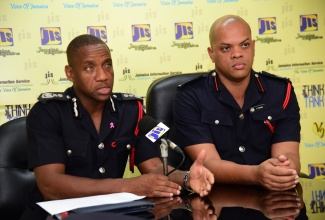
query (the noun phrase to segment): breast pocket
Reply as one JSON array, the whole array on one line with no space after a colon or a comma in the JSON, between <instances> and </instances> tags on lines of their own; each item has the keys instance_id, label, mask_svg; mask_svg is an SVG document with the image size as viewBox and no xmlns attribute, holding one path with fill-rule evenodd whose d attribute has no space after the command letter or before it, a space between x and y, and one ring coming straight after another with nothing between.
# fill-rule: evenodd
<instances>
[{"instance_id":1,"label":"breast pocket","mask_svg":"<svg viewBox=\"0 0 325 220\"><path fill-rule=\"evenodd\" d=\"M64 140L66 148L66 151L67 157L75 157L86 158L87 152L88 140L83 140L72 138L65 138Z\"/></svg>"},{"instance_id":2,"label":"breast pocket","mask_svg":"<svg viewBox=\"0 0 325 220\"><path fill-rule=\"evenodd\" d=\"M275 108L271 109L266 109L264 110L251 113L251 115L253 119L252 121L254 129L252 132L257 133L258 131L258 135L254 135L254 138L257 144L256 145L264 146L268 146L272 143L272 139L276 130L277 123L282 119L283 119L287 116L286 115L285 111L281 108Z\"/></svg>"},{"instance_id":3,"label":"breast pocket","mask_svg":"<svg viewBox=\"0 0 325 220\"><path fill-rule=\"evenodd\" d=\"M201 118L201 122L209 126L211 133L212 134L214 143L219 151L223 149L226 149L234 143L231 142L235 140L235 139L233 135L237 133L234 129L234 124L230 114L228 112L224 111L220 112L221 111L211 110L203 110L202 113Z\"/></svg>"},{"instance_id":4,"label":"breast pocket","mask_svg":"<svg viewBox=\"0 0 325 220\"><path fill-rule=\"evenodd\" d=\"M127 163L128 157L131 151L131 147L135 147L136 136L132 135L128 136L116 137L112 143L116 146L115 147L109 148L108 159L109 164L110 162L110 166L114 166L115 167L115 171L114 172L119 174L119 173L123 175L124 169L125 171L125 166Z\"/></svg>"},{"instance_id":5,"label":"breast pocket","mask_svg":"<svg viewBox=\"0 0 325 220\"><path fill-rule=\"evenodd\" d=\"M86 174L86 170L90 169L93 165L91 164L92 162L90 155L89 149L88 148L89 140L87 139L65 138L64 140L65 144L66 164L66 173L76 175L83 175L79 173L83 170L84 170Z\"/></svg>"},{"instance_id":6,"label":"breast pocket","mask_svg":"<svg viewBox=\"0 0 325 220\"><path fill-rule=\"evenodd\" d=\"M119 137L115 138L114 142L116 146L115 151L116 149L116 153L121 154L128 153L130 151L131 147L134 147L136 142L136 136L132 135L128 136Z\"/></svg>"},{"instance_id":7,"label":"breast pocket","mask_svg":"<svg viewBox=\"0 0 325 220\"><path fill-rule=\"evenodd\" d=\"M276 125L277 121L278 121L286 117L286 115L285 111L281 108L274 108L272 109L267 109L260 111L253 112L252 115L251 113L253 119L257 122L261 122L265 124L265 123L263 122L268 121L274 126Z\"/></svg>"}]
</instances>

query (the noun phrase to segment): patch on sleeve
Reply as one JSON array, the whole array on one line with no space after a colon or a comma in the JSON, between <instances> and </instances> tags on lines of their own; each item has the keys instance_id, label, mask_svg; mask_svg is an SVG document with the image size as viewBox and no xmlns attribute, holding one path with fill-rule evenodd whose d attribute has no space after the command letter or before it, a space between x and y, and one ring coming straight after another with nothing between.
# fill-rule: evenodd
<instances>
[{"instance_id":1,"label":"patch on sleeve","mask_svg":"<svg viewBox=\"0 0 325 220\"><path fill-rule=\"evenodd\" d=\"M71 97L69 95L65 95L65 93L61 92L45 92L47 93L42 93L38 98L38 99L41 103L46 104L48 100L49 101L53 100L62 101L67 101L71 100Z\"/></svg>"},{"instance_id":2,"label":"patch on sleeve","mask_svg":"<svg viewBox=\"0 0 325 220\"><path fill-rule=\"evenodd\" d=\"M133 94L125 93L113 93L112 95L112 99L113 98L117 100L124 101L134 100L138 100L143 101L143 99L142 98L137 96Z\"/></svg>"}]
</instances>

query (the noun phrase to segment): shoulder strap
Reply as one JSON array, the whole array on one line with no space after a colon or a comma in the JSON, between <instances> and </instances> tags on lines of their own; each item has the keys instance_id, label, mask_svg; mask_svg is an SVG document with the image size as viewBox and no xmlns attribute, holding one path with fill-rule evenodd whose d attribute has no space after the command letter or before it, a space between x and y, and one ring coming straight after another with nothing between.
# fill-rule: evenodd
<instances>
[{"instance_id":1,"label":"shoulder strap","mask_svg":"<svg viewBox=\"0 0 325 220\"><path fill-rule=\"evenodd\" d=\"M49 101L53 100L62 101L67 101L71 100L71 97L67 95L63 92L45 92L47 93L43 93L39 95L38 99L41 103L46 104L48 100Z\"/></svg>"}]
</instances>

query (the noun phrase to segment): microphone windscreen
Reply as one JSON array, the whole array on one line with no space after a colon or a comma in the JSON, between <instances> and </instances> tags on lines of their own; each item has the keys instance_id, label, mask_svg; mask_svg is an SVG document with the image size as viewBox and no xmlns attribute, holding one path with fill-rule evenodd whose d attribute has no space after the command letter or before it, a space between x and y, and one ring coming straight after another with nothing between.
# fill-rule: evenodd
<instances>
[{"instance_id":1,"label":"microphone windscreen","mask_svg":"<svg viewBox=\"0 0 325 220\"><path fill-rule=\"evenodd\" d=\"M145 116L140 120L138 125L139 131L139 135L145 135L155 127L156 127L158 123L155 119L151 117L146 115L147 116Z\"/></svg>"}]
</instances>

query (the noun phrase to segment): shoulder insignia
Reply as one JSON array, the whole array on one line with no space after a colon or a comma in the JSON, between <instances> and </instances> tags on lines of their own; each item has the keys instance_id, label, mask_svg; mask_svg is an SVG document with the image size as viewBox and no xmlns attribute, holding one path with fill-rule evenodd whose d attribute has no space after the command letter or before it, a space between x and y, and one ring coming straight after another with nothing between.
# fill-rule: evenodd
<instances>
[{"instance_id":1,"label":"shoulder insignia","mask_svg":"<svg viewBox=\"0 0 325 220\"><path fill-rule=\"evenodd\" d=\"M201 74L203 75L195 76L194 74L193 78L190 78L184 82L178 85L177 87L180 88L184 87L184 86L192 83L198 81L198 80L203 78L206 77L207 74Z\"/></svg>"},{"instance_id":2,"label":"shoulder insignia","mask_svg":"<svg viewBox=\"0 0 325 220\"><path fill-rule=\"evenodd\" d=\"M283 80L288 81L286 82L290 82L290 79L289 78L280 76L273 74L263 71L258 73L258 74L262 76L266 76L272 78Z\"/></svg>"},{"instance_id":3,"label":"shoulder insignia","mask_svg":"<svg viewBox=\"0 0 325 220\"><path fill-rule=\"evenodd\" d=\"M138 100L142 100L140 101L144 100L142 98L137 96L133 94L125 93L112 93L112 98L113 98L120 101Z\"/></svg>"},{"instance_id":4,"label":"shoulder insignia","mask_svg":"<svg viewBox=\"0 0 325 220\"><path fill-rule=\"evenodd\" d=\"M67 101L71 100L71 97L62 92L45 92L47 93L43 93L39 95L38 99L41 103L46 104L48 100L49 101L53 100L62 101Z\"/></svg>"}]
</instances>

